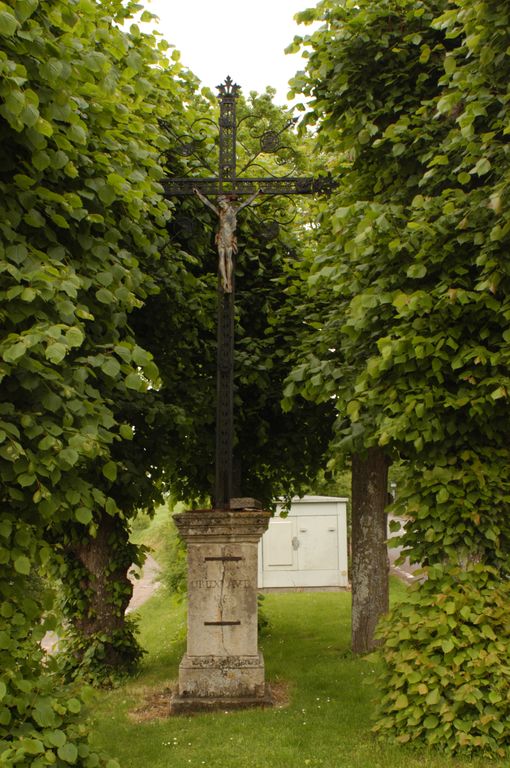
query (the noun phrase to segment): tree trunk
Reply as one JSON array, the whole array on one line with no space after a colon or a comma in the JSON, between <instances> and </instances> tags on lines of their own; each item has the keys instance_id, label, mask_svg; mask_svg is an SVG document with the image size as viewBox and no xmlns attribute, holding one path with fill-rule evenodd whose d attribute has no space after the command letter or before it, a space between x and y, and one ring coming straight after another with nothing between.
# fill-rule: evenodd
<instances>
[{"instance_id":1,"label":"tree trunk","mask_svg":"<svg viewBox=\"0 0 510 768\"><path fill-rule=\"evenodd\" d=\"M121 667L131 662L131 655L137 655L136 645L133 649L126 648L126 638L117 645L116 641L131 631L126 628L125 611L132 595L132 585L128 577L128 572L133 560L133 549L128 540L128 535L122 522L104 513L98 522L96 537L85 536L72 547L74 557L83 568L80 582L85 608L78 614L70 617L78 634L85 640L100 636L104 636L104 663L113 668Z\"/></svg>"},{"instance_id":2,"label":"tree trunk","mask_svg":"<svg viewBox=\"0 0 510 768\"><path fill-rule=\"evenodd\" d=\"M352 460L352 618L352 649L354 653L362 654L373 650L377 644L374 638L375 630L380 617L389 610L389 569L387 545L387 516L385 510L388 500L387 482L389 462L383 450L379 448L371 448L364 455L354 454Z\"/></svg>"}]
</instances>

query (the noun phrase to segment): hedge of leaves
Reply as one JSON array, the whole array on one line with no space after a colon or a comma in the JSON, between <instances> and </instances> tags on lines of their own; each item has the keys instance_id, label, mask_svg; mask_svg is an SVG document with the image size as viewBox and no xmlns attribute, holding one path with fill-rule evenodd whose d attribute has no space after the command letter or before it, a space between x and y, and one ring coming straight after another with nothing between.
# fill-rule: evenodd
<instances>
[{"instance_id":1,"label":"hedge of leaves","mask_svg":"<svg viewBox=\"0 0 510 768\"><path fill-rule=\"evenodd\" d=\"M410 515L404 538L412 559L432 565L448 563L440 588L455 587L456 567L475 561L507 578L510 564L509 408L510 380L510 208L507 197L510 178L509 130L510 8L501 2L373 0L324 1L301 17L323 23L304 43L310 47L307 69L295 78L295 89L313 97L304 121L316 123L323 157L341 181L336 195L318 214L323 227L318 250L305 275L309 292L309 334L287 388L289 399L298 393L319 401L334 397L338 412L333 446L339 454L378 445L405 462L406 485L400 488L395 511ZM455 742L439 728L436 743L445 750L462 747L496 753L509 747L508 730L491 726L489 741L481 741L477 712L467 709L463 725L467 737ZM399 722L392 708L384 731L401 738L400 723L411 717L416 700L400 698ZM485 570L470 570L470 599L485 589ZM395 648L392 664L397 676L407 664L404 646ZM463 665L447 685L470 684L470 670ZM393 708L393 674L384 681L383 702ZM492 639L480 633L475 647L482 658ZM496 691L501 683L495 665L486 671ZM421 702L435 724L436 703ZM506 646L510 628L502 621L500 641ZM432 673L423 665L421 682L428 687ZM427 727L412 736L430 741ZM400 631L410 618L404 612L398 616ZM455 617L459 625L470 623L462 613ZM427 657L429 637L423 636L423 654Z\"/></svg>"},{"instance_id":2,"label":"hedge of leaves","mask_svg":"<svg viewBox=\"0 0 510 768\"><path fill-rule=\"evenodd\" d=\"M168 241L165 228L170 209L161 196L159 159L167 144L157 121L182 105L178 71L162 58L164 44L142 34L136 25L122 26L140 7L115 0L99 3L88 0L18 0L0 4L0 238L1 300L0 373L2 400L0 407L0 460L1 492L0 537L0 749L2 765L98 765L99 759L88 747L86 729L80 722L82 705L79 692L57 692L38 645L45 628L40 618L51 606L30 589L32 577L46 568L63 526L73 526L83 540L94 537L101 514L122 521L123 517L109 488L124 467L115 460L113 445L133 438L131 425L117 419L114 405L144 391L158 375L150 354L136 344L126 319L156 287L144 268L158 260Z\"/></svg>"},{"instance_id":3,"label":"hedge of leaves","mask_svg":"<svg viewBox=\"0 0 510 768\"><path fill-rule=\"evenodd\" d=\"M389 734L402 744L424 741L453 754L461 750L503 756L510 739L510 620L508 608L510 597L510 582L501 579L497 571L479 564L472 564L466 569L452 569L436 566L428 570L428 578L423 584L410 589L405 601L396 607L380 626L380 635L385 640L382 652L383 668L380 681L384 694L379 704L382 714L374 730L383 736Z\"/></svg>"}]
</instances>

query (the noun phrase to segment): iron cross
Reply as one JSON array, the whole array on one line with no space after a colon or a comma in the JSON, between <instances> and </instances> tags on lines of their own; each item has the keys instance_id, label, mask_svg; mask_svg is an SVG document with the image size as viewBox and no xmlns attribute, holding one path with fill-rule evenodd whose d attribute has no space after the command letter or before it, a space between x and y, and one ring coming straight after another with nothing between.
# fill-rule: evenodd
<instances>
[{"instance_id":1,"label":"iron cross","mask_svg":"<svg viewBox=\"0 0 510 768\"><path fill-rule=\"evenodd\" d=\"M195 178L164 178L163 183L166 197L195 195L217 215L219 222L216 238L219 262L217 357L216 446L214 507L220 509L229 509L232 496L233 452L234 337L234 258L237 252L236 226L238 212L249 205L257 196L298 195L331 192L335 185L330 176L320 178L288 176L282 178L268 177L247 177L237 173L237 133L236 104L241 87L228 78L219 87L219 166L217 176ZM279 135L276 131L265 131L260 140L261 152L274 152L278 145ZM182 144L182 155L193 154L193 142ZM240 198L247 198L242 204L234 204ZM294 121L289 121L284 128L289 127ZM216 198L216 206L209 198Z\"/></svg>"}]
</instances>

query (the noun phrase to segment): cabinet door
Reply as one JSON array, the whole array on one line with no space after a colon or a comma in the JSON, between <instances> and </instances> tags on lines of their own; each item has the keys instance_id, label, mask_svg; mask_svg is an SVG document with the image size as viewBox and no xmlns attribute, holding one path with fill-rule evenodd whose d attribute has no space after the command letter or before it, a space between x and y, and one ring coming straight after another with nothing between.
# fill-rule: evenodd
<instances>
[{"instance_id":1,"label":"cabinet door","mask_svg":"<svg viewBox=\"0 0 510 768\"><path fill-rule=\"evenodd\" d=\"M326 571L338 569L339 565L338 548L338 520L337 516L301 516L297 518L297 535L299 543L298 554L299 570L315 570Z\"/></svg>"},{"instance_id":2,"label":"cabinet door","mask_svg":"<svg viewBox=\"0 0 510 768\"><path fill-rule=\"evenodd\" d=\"M281 570L297 568L297 561L295 545L295 520L291 519L282 519L274 518L271 521L268 529L264 536L263 549L263 569Z\"/></svg>"}]
</instances>

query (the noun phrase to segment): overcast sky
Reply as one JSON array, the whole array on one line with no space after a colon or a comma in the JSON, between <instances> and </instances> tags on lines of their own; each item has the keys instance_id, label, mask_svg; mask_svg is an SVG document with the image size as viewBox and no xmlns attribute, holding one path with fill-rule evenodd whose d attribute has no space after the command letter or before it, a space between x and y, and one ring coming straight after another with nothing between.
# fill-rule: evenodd
<instances>
[{"instance_id":1,"label":"overcast sky","mask_svg":"<svg viewBox=\"0 0 510 768\"><path fill-rule=\"evenodd\" d=\"M303 69L305 63L300 55L285 55L284 50L292 41L296 34L303 35L309 34L311 26L297 25L293 20L294 14L316 4L316 0L144 0L143 6L160 17L159 28L166 40L180 50L182 63L194 72L205 85L213 89L229 75L239 84L246 95L252 90L263 92L267 84L277 88L276 102L286 105L287 83L297 70Z\"/></svg>"}]
</instances>

